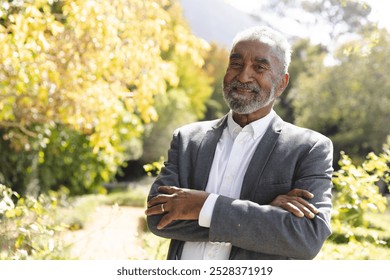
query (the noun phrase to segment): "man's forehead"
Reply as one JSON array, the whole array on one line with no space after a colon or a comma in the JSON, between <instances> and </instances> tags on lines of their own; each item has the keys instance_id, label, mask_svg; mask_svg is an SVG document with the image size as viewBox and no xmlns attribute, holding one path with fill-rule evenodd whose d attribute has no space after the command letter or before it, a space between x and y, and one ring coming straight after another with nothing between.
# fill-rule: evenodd
<instances>
[{"instance_id":1,"label":"man's forehead","mask_svg":"<svg viewBox=\"0 0 390 280\"><path fill-rule=\"evenodd\" d=\"M230 54L230 58L242 58L249 55L250 56L254 58L261 58L274 56L273 51L273 47L268 44L258 41L253 40L249 41L242 41L237 43L232 49Z\"/></svg>"}]
</instances>

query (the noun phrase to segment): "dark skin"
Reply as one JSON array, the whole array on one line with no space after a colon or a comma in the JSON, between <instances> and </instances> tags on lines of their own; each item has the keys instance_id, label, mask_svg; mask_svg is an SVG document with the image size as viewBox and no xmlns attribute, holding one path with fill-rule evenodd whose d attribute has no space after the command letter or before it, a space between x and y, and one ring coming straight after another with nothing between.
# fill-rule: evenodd
<instances>
[{"instance_id":1,"label":"dark skin","mask_svg":"<svg viewBox=\"0 0 390 280\"><path fill-rule=\"evenodd\" d=\"M224 83L228 83L235 79L243 83L249 83L256 84L267 92L273 87L275 88L275 98L279 97L288 85L289 77L288 73L281 74L281 65L278 59L274 54L271 47L263 43L256 41L241 41L232 49L228 67L224 79ZM165 227L175 220L198 220L200 212L209 194L204 191L180 188L173 186L160 186L158 190L160 194L149 201L145 213L147 215L156 215L164 213L164 214L156 228L161 229ZM285 194L277 196L269 205L282 208L300 218L306 217L310 219L314 218L318 212L317 208L307 201L314 197L312 193L302 189L294 189ZM272 109L274 101L272 99L271 103L249 114L239 114L233 111L233 119L242 127L267 115ZM254 94L251 90L237 89L236 91L241 95L249 97Z\"/></svg>"},{"instance_id":2,"label":"dark skin","mask_svg":"<svg viewBox=\"0 0 390 280\"><path fill-rule=\"evenodd\" d=\"M148 208L145 213L148 215L157 215L163 213L161 205L164 204L164 215L157 226L158 230L165 227L175 220L198 220L200 211L209 194L208 192L203 191L179 188L172 186L161 186L157 189L161 194L155 197L148 202ZM319 210L305 199L310 199L314 197L310 192L300 189L294 189L286 194L277 196L270 204L271 205L282 208L300 218L306 217L312 219Z\"/></svg>"},{"instance_id":3,"label":"dark skin","mask_svg":"<svg viewBox=\"0 0 390 280\"><path fill-rule=\"evenodd\" d=\"M237 44L232 50L230 55L229 64L224 79L224 84L231 82L235 79L242 83L248 83L255 84L268 92L273 87L275 87L275 98L279 97L283 92L287 86L289 81L289 74L287 73L282 75L278 74L282 71L278 58L274 54L268 45L255 41L245 41ZM240 114L233 112L233 119L242 127L267 115L273 107L274 102L271 102L270 104L250 114ZM237 92L245 96L248 96L254 94L248 90L237 89Z\"/></svg>"}]
</instances>

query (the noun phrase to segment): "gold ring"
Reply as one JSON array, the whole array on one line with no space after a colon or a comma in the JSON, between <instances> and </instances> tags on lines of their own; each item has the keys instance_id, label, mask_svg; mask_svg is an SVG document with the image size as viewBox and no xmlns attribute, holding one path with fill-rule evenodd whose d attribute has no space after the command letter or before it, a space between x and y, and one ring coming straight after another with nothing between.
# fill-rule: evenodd
<instances>
[{"instance_id":1,"label":"gold ring","mask_svg":"<svg viewBox=\"0 0 390 280\"><path fill-rule=\"evenodd\" d=\"M163 214L165 211L163 204L161 204L161 210Z\"/></svg>"}]
</instances>

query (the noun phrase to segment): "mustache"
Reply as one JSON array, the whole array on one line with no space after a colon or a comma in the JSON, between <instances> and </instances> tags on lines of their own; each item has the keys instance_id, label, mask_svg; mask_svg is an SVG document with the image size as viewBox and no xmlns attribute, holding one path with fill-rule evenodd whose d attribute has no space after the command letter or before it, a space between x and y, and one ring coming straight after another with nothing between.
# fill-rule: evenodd
<instances>
[{"instance_id":1,"label":"mustache","mask_svg":"<svg viewBox=\"0 0 390 280\"><path fill-rule=\"evenodd\" d=\"M251 83L241 83L241 82L237 80L234 80L228 84L227 85L228 90L230 91L234 89L250 90L256 93L259 93L261 90L259 86L255 84Z\"/></svg>"}]
</instances>

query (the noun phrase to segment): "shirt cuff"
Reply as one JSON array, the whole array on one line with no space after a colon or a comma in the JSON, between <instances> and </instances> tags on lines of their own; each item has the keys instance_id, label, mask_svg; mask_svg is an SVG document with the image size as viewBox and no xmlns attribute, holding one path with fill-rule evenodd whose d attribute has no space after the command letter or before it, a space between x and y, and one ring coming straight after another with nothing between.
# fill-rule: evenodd
<instances>
[{"instance_id":1,"label":"shirt cuff","mask_svg":"<svg viewBox=\"0 0 390 280\"><path fill-rule=\"evenodd\" d=\"M211 193L206 200L200 212L199 217L199 221L198 219L199 226L210 228L211 220L214 208L216 201L219 196L218 194Z\"/></svg>"}]
</instances>

